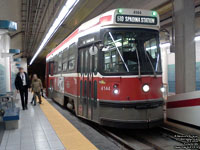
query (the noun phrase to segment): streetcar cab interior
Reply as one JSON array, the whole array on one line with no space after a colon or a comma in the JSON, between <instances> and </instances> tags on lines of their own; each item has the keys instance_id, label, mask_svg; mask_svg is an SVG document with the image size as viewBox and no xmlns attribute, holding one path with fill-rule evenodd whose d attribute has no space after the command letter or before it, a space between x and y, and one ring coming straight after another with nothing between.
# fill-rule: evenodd
<instances>
[{"instance_id":1,"label":"streetcar cab interior","mask_svg":"<svg viewBox=\"0 0 200 150\"><path fill-rule=\"evenodd\" d=\"M104 46L102 50L103 54L103 67L102 69L104 73L109 74L161 74L161 64L159 44L159 35L158 31L149 29L128 29L124 30L116 29L112 29L105 33L104 40Z\"/></svg>"}]
</instances>

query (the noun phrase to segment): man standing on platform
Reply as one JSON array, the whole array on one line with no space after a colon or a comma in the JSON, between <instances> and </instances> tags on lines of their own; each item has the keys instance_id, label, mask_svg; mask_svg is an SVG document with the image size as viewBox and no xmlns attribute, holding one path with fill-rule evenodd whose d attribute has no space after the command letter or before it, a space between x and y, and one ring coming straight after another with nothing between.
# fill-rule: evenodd
<instances>
[{"instance_id":1,"label":"man standing on platform","mask_svg":"<svg viewBox=\"0 0 200 150\"><path fill-rule=\"evenodd\" d=\"M15 86L17 90L18 94L19 92L21 97L21 102L23 110L28 109L27 105L28 101L28 90L30 87L30 83L29 78L26 72L23 71L25 70L21 67L19 68L19 72L16 76L15 82Z\"/></svg>"}]
</instances>

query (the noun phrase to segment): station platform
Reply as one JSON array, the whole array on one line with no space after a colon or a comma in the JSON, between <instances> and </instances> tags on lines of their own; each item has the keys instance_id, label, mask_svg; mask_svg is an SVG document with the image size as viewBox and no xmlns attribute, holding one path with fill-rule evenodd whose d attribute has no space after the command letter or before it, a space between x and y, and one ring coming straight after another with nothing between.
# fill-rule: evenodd
<instances>
[{"instance_id":1,"label":"station platform","mask_svg":"<svg viewBox=\"0 0 200 150\"><path fill-rule=\"evenodd\" d=\"M37 104L36 106L30 105L30 101L33 95L29 93L29 99L28 110L20 110L20 114L19 127L18 129L10 130L5 130L1 141L0 150L67 150L97 150L97 148L83 135L64 117L46 100L43 97L42 101L43 101L41 105ZM18 94L17 97L18 102L17 104L21 109L20 99Z\"/></svg>"}]
</instances>

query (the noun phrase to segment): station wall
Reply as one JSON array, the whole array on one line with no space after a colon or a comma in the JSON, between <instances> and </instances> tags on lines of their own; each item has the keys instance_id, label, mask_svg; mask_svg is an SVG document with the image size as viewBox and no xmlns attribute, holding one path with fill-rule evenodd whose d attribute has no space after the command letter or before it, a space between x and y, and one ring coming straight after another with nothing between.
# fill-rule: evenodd
<instances>
[{"instance_id":1,"label":"station wall","mask_svg":"<svg viewBox=\"0 0 200 150\"><path fill-rule=\"evenodd\" d=\"M19 64L19 66L23 67L27 73L27 62L26 58L21 59L21 61L19 62L15 62L13 58L12 54L9 53L10 45L10 41L11 41L10 37L7 33L5 34L0 34L0 94L5 94L3 93L14 91L15 89L14 80L15 82L16 73L18 72L18 68L17 68L16 64ZM1 29L0 31L1 33Z\"/></svg>"},{"instance_id":2,"label":"station wall","mask_svg":"<svg viewBox=\"0 0 200 150\"><path fill-rule=\"evenodd\" d=\"M22 41L21 22L21 5L22 1L20 0L0 0L0 7L1 5L0 14L0 20L8 20L13 21L17 23L17 31L11 33L12 36L11 39L9 35L6 35L10 42L5 44L5 39L4 42L2 38L2 34L0 34L0 94L7 92L12 91L15 89L14 85L14 81L17 71L16 62L14 62L12 57L8 57L4 58L1 57L1 54L5 52L5 53L9 53L9 49L22 49ZM7 45L6 49L5 50L5 45ZM18 33L19 31L19 34L15 34Z\"/></svg>"},{"instance_id":3,"label":"station wall","mask_svg":"<svg viewBox=\"0 0 200 150\"><path fill-rule=\"evenodd\" d=\"M10 58L5 56L6 53L9 53L10 43L10 37L7 35L5 35L1 34L0 37L0 93L4 93L10 91L10 82L9 78L10 74L9 75L10 67Z\"/></svg>"},{"instance_id":4,"label":"station wall","mask_svg":"<svg viewBox=\"0 0 200 150\"><path fill-rule=\"evenodd\" d=\"M25 72L27 72L27 59L25 58L21 58L21 60L22 61L18 62L11 61L11 91L14 91L16 89L15 86L15 81L16 75L18 72L18 68L16 67L16 63L20 65L20 67L23 67Z\"/></svg>"},{"instance_id":5,"label":"station wall","mask_svg":"<svg viewBox=\"0 0 200 150\"><path fill-rule=\"evenodd\" d=\"M168 89L169 93L175 93L175 53L168 53ZM196 53L196 90L200 90L200 41L198 41L195 43Z\"/></svg>"}]
</instances>

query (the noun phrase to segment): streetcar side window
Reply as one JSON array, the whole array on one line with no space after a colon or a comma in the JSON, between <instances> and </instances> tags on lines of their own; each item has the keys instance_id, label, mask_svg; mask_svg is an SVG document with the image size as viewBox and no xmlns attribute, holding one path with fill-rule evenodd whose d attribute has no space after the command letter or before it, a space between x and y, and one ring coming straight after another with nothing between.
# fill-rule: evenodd
<instances>
[{"instance_id":1,"label":"streetcar side window","mask_svg":"<svg viewBox=\"0 0 200 150\"><path fill-rule=\"evenodd\" d=\"M57 55L55 56L54 57L54 67L53 65L54 70L54 74L57 74L58 72L58 55Z\"/></svg>"},{"instance_id":2,"label":"streetcar side window","mask_svg":"<svg viewBox=\"0 0 200 150\"><path fill-rule=\"evenodd\" d=\"M81 61L80 67L81 65L81 73L84 73L84 51L83 50L79 53L81 53L81 60L80 63Z\"/></svg>"},{"instance_id":3,"label":"streetcar side window","mask_svg":"<svg viewBox=\"0 0 200 150\"><path fill-rule=\"evenodd\" d=\"M58 58L58 72L59 74L62 70L62 53L59 53Z\"/></svg>"},{"instance_id":4,"label":"streetcar side window","mask_svg":"<svg viewBox=\"0 0 200 150\"><path fill-rule=\"evenodd\" d=\"M51 59L51 61L49 61L49 70L48 71L49 75L53 75L53 67L54 63Z\"/></svg>"},{"instance_id":5,"label":"streetcar side window","mask_svg":"<svg viewBox=\"0 0 200 150\"><path fill-rule=\"evenodd\" d=\"M86 74L88 70L88 50L85 50L85 63L84 65L85 71Z\"/></svg>"},{"instance_id":6,"label":"streetcar side window","mask_svg":"<svg viewBox=\"0 0 200 150\"><path fill-rule=\"evenodd\" d=\"M68 57L67 59L68 53L68 48L66 48L63 52L63 56L62 54L63 58L62 56L63 62L62 68L63 72L66 72L67 71L68 61Z\"/></svg>"},{"instance_id":7,"label":"streetcar side window","mask_svg":"<svg viewBox=\"0 0 200 150\"><path fill-rule=\"evenodd\" d=\"M71 59L73 60L69 60L68 63L68 67L69 71L70 71L74 70L75 66L75 59Z\"/></svg>"},{"instance_id":8,"label":"streetcar side window","mask_svg":"<svg viewBox=\"0 0 200 150\"><path fill-rule=\"evenodd\" d=\"M67 62L64 62L63 65L63 71L67 71Z\"/></svg>"},{"instance_id":9,"label":"streetcar side window","mask_svg":"<svg viewBox=\"0 0 200 150\"><path fill-rule=\"evenodd\" d=\"M75 48L75 43L74 43L70 45L69 48L68 62L68 70L70 71L74 71L75 69L75 64L76 66L75 62L76 64L75 56L76 46Z\"/></svg>"}]
</instances>

